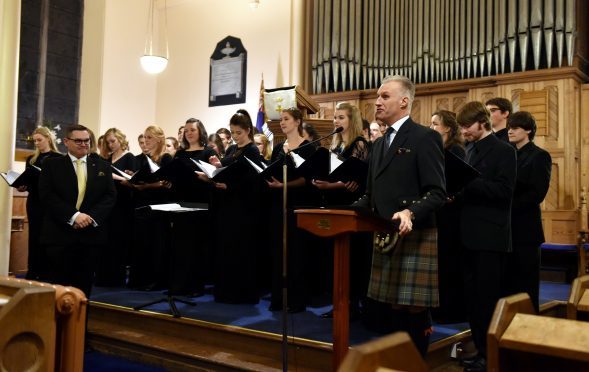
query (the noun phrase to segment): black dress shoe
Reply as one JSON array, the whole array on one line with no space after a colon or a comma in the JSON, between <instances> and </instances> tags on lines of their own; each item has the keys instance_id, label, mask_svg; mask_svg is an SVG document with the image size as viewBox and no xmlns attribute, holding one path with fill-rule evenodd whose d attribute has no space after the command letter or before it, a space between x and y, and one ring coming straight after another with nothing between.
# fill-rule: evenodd
<instances>
[{"instance_id":1,"label":"black dress shoe","mask_svg":"<svg viewBox=\"0 0 589 372\"><path fill-rule=\"evenodd\" d=\"M271 304L268 309L268 310L273 312L276 311L281 311L282 309L282 305L280 304Z\"/></svg>"},{"instance_id":2,"label":"black dress shoe","mask_svg":"<svg viewBox=\"0 0 589 372\"><path fill-rule=\"evenodd\" d=\"M467 364L465 364L464 372L486 372L487 369L486 360L484 357L479 357L471 363Z\"/></svg>"},{"instance_id":3,"label":"black dress shoe","mask_svg":"<svg viewBox=\"0 0 589 372\"><path fill-rule=\"evenodd\" d=\"M460 358L459 363L462 366L466 366L471 365L476 362L481 358L481 356L477 354L467 357L464 357Z\"/></svg>"},{"instance_id":4,"label":"black dress shoe","mask_svg":"<svg viewBox=\"0 0 589 372\"><path fill-rule=\"evenodd\" d=\"M319 317L325 319L329 319L333 318L333 310L330 310L326 312L319 315Z\"/></svg>"},{"instance_id":5,"label":"black dress shoe","mask_svg":"<svg viewBox=\"0 0 589 372\"><path fill-rule=\"evenodd\" d=\"M288 306L287 309L288 313L294 314L292 313L298 313L306 311L306 306L304 305L294 305L292 306Z\"/></svg>"}]
</instances>

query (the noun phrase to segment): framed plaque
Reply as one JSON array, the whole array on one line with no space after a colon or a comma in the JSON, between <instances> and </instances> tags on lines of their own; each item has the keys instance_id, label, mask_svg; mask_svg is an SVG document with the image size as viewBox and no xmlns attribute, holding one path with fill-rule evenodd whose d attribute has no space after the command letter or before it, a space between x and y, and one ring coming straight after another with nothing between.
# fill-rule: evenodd
<instances>
[{"instance_id":1,"label":"framed plaque","mask_svg":"<svg viewBox=\"0 0 589 372\"><path fill-rule=\"evenodd\" d=\"M234 104L245 103L247 62L247 52L243 46L240 39L231 36L227 36L217 44L210 60L209 107Z\"/></svg>"}]
</instances>

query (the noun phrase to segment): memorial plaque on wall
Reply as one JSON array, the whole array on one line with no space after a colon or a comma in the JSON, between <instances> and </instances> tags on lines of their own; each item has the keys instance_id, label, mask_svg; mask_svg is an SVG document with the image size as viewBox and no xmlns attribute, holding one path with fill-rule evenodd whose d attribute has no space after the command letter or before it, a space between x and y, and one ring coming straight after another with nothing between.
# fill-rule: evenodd
<instances>
[{"instance_id":1,"label":"memorial plaque on wall","mask_svg":"<svg viewBox=\"0 0 589 372\"><path fill-rule=\"evenodd\" d=\"M243 46L240 39L230 36L228 36L217 44L210 60L209 106L209 107L243 103L245 103L247 60L247 52Z\"/></svg>"}]
</instances>

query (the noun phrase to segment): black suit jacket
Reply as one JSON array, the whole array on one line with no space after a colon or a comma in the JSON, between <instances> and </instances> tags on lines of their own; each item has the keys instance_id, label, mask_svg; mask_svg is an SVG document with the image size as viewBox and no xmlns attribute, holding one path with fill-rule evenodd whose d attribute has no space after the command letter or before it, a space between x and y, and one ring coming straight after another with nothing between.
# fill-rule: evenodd
<instances>
[{"instance_id":1,"label":"black suit jacket","mask_svg":"<svg viewBox=\"0 0 589 372\"><path fill-rule=\"evenodd\" d=\"M435 227L435 217L434 212L444 204L446 199L445 187L443 146L441 136L436 132L414 122L409 118L401 127L386 153L384 154L385 137L378 138L373 145L369 165L366 193L356 204L372 208L382 217L391 218L393 214L404 209L412 211L415 217L414 228L427 227Z\"/></svg>"},{"instance_id":2,"label":"black suit jacket","mask_svg":"<svg viewBox=\"0 0 589 372\"><path fill-rule=\"evenodd\" d=\"M512 215L512 236L514 245L538 246L545 241L542 225L540 205L546 196L550 182L552 160L550 154L537 146L532 142L530 142L517 151L517 179L513 198Z\"/></svg>"},{"instance_id":3,"label":"black suit jacket","mask_svg":"<svg viewBox=\"0 0 589 372\"><path fill-rule=\"evenodd\" d=\"M44 222L41 235L41 243L52 245L60 245L77 243L84 244L101 244L107 241L106 222L108 216L115 203L116 195L110 164L93 155L87 155L87 183L84 198L79 211L88 214L97 223L98 227L89 226L83 229L75 229L67 223L77 211L76 206L78 191L75 169L69 156L65 155L57 158L49 159L44 162L39 181L40 196L45 208Z\"/></svg>"},{"instance_id":4,"label":"black suit jacket","mask_svg":"<svg viewBox=\"0 0 589 372\"><path fill-rule=\"evenodd\" d=\"M469 183L463 190L463 202L461 218L461 230L462 242L467 249L476 250L498 251L509 252L512 246L511 235L511 205L516 177L516 153L513 147L493 135L489 135L475 144L479 149L476 159L470 164L480 172L481 176Z\"/></svg>"}]
</instances>

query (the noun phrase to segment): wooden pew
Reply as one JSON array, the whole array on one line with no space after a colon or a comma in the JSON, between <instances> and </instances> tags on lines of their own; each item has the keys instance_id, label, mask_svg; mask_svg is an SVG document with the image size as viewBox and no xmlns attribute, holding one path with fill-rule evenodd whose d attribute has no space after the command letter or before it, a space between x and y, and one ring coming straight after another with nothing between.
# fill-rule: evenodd
<instances>
[{"instance_id":1,"label":"wooden pew","mask_svg":"<svg viewBox=\"0 0 589 372\"><path fill-rule=\"evenodd\" d=\"M580 319L585 320L589 320L589 291L586 290L589 288L589 275L584 275L575 279L572 284L569 299L567 303L567 318L574 320Z\"/></svg>"},{"instance_id":2,"label":"wooden pew","mask_svg":"<svg viewBox=\"0 0 589 372\"><path fill-rule=\"evenodd\" d=\"M9 349L10 355L0 354L0 361L9 358L15 363L31 363L25 356L35 355L34 367L30 370L70 372L82 371L83 367L86 310L88 301L82 291L76 288L56 285L6 277L0 277L0 301L4 300L5 304L0 309L0 353L5 353ZM29 370L25 368L10 368L7 370Z\"/></svg>"},{"instance_id":3,"label":"wooden pew","mask_svg":"<svg viewBox=\"0 0 589 372\"><path fill-rule=\"evenodd\" d=\"M347 372L351 371L360 372L389 371L396 370L421 372L429 370L427 365L419 353L406 332L399 332L350 348L338 370L340 372Z\"/></svg>"},{"instance_id":4,"label":"wooden pew","mask_svg":"<svg viewBox=\"0 0 589 372\"><path fill-rule=\"evenodd\" d=\"M27 370L40 371L54 371L56 330L55 319L55 290L51 288L38 286L26 286L21 284L9 283L4 280L0 280L0 360L2 364L1 370L14 371L23 371Z\"/></svg>"},{"instance_id":5,"label":"wooden pew","mask_svg":"<svg viewBox=\"0 0 589 372\"><path fill-rule=\"evenodd\" d=\"M489 372L502 371L541 370L589 370L589 338L585 336L589 333L589 323L563 319L534 315L532 304L527 294L517 294L500 300L497 304L487 336L487 367Z\"/></svg>"}]
</instances>

